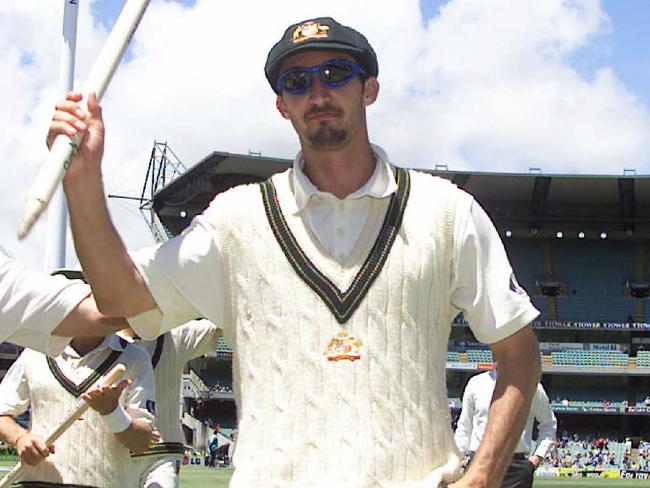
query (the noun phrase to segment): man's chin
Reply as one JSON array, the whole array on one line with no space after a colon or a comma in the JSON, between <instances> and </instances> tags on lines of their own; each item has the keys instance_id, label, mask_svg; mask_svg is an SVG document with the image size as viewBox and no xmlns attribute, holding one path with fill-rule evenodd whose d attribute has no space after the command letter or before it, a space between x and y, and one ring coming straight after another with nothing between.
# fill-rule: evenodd
<instances>
[{"instance_id":1,"label":"man's chin","mask_svg":"<svg viewBox=\"0 0 650 488\"><path fill-rule=\"evenodd\" d=\"M318 145L310 144L311 149L315 151L324 153L333 152L341 150L345 148L346 144L330 145L324 146L326 145Z\"/></svg>"},{"instance_id":2,"label":"man's chin","mask_svg":"<svg viewBox=\"0 0 650 488\"><path fill-rule=\"evenodd\" d=\"M316 150L323 151L334 151L342 149L346 147L348 143L348 138L339 139L341 138L325 139L315 139L309 138L309 144L311 148Z\"/></svg>"},{"instance_id":3,"label":"man's chin","mask_svg":"<svg viewBox=\"0 0 650 488\"><path fill-rule=\"evenodd\" d=\"M317 130L309 133L307 139L310 146L314 149L324 151L331 151L340 149L346 146L348 142L348 134L346 130L342 129L338 129L322 123Z\"/></svg>"}]
</instances>

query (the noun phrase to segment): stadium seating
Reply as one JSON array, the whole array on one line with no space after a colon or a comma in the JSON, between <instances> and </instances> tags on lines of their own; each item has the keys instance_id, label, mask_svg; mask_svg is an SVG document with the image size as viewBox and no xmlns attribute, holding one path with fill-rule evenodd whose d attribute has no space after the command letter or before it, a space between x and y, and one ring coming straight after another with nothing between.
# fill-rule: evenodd
<instances>
[{"instance_id":1,"label":"stadium seating","mask_svg":"<svg viewBox=\"0 0 650 488\"><path fill-rule=\"evenodd\" d=\"M589 241L589 252L584 252L585 241L566 239L568 240L553 240L551 250L553 266L553 278L568 284L568 295L557 297L558 320L586 321L597 320L620 322L625 321L629 315L635 316L635 305L633 299L623 297L622 290L624 281L635 276L635 243L622 241ZM548 318L548 297L534 294L535 282L547 278L545 267L544 250L541 242L533 239L507 239L505 245L519 284L528 291L535 306L540 310L542 318ZM646 302L646 315L650 317L650 301Z\"/></svg>"},{"instance_id":2,"label":"stadium seating","mask_svg":"<svg viewBox=\"0 0 650 488\"><path fill-rule=\"evenodd\" d=\"M232 356L232 351L230 347L221 336L218 341L217 346L215 351L217 356L230 357Z\"/></svg>"},{"instance_id":3,"label":"stadium seating","mask_svg":"<svg viewBox=\"0 0 650 488\"><path fill-rule=\"evenodd\" d=\"M599 389L595 390L588 381L584 386L579 387L575 385L565 384L555 384L547 391L550 399L553 406L566 406L599 407L607 406L622 407L627 397L627 392L624 386L614 386L611 381L601 383Z\"/></svg>"},{"instance_id":4,"label":"stadium seating","mask_svg":"<svg viewBox=\"0 0 650 488\"><path fill-rule=\"evenodd\" d=\"M543 249L541 245L538 241L530 239L508 239L504 243L514 272L519 285L525 289L531 297L532 302L540 311L542 317L548 317L548 307L547 298L543 296L534 296L534 282L544 277L544 260Z\"/></svg>"},{"instance_id":5,"label":"stadium seating","mask_svg":"<svg viewBox=\"0 0 650 488\"><path fill-rule=\"evenodd\" d=\"M460 353L457 351L447 351L446 360L449 362L460 362L461 360Z\"/></svg>"},{"instance_id":6,"label":"stadium seating","mask_svg":"<svg viewBox=\"0 0 650 488\"><path fill-rule=\"evenodd\" d=\"M468 362L475 363L492 363L493 359L491 350L487 349L467 349L467 356Z\"/></svg>"},{"instance_id":7,"label":"stadium seating","mask_svg":"<svg viewBox=\"0 0 650 488\"><path fill-rule=\"evenodd\" d=\"M553 365L567 365L585 367L601 366L602 367L612 366L627 367L629 362L629 355L620 351L599 351L572 349L567 350L555 351L551 352L551 360Z\"/></svg>"},{"instance_id":8,"label":"stadium seating","mask_svg":"<svg viewBox=\"0 0 650 488\"><path fill-rule=\"evenodd\" d=\"M624 322L630 314L634 315L635 307L633 299L623 297L622 290L624 280L635 275L635 243L623 241L589 241L589 252L585 252L585 242L577 240L554 240L552 247L554 274L560 279L567 282L569 291L567 297L560 297L558 301L558 318L563 320L584 321L591 321L595 318L602 321Z\"/></svg>"},{"instance_id":9,"label":"stadium seating","mask_svg":"<svg viewBox=\"0 0 650 488\"><path fill-rule=\"evenodd\" d=\"M637 353L636 359L637 367L650 367L650 351L640 350Z\"/></svg>"},{"instance_id":10,"label":"stadium seating","mask_svg":"<svg viewBox=\"0 0 650 488\"><path fill-rule=\"evenodd\" d=\"M527 239L509 239L505 241L505 246L512 266L515 272L518 283L531 294L534 286L534 282L544 275L544 260L542 247L538 241Z\"/></svg>"},{"instance_id":11,"label":"stadium seating","mask_svg":"<svg viewBox=\"0 0 650 488\"><path fill-rule=\"evenodd\" d=\"M584 467L590 463L589 459L598 458L602 459L601 466L619 466L623 459L623 454L625 450L625 444L621 442L617 442L609 441L607 447L602 452L594 447L592 443L584 444L580 442L570 442L563 448L558 448L558 457L561 459L567 455L580 467ZM608 458L611 453L614 458L610 461Z\"/></svg>"}]
</instances>

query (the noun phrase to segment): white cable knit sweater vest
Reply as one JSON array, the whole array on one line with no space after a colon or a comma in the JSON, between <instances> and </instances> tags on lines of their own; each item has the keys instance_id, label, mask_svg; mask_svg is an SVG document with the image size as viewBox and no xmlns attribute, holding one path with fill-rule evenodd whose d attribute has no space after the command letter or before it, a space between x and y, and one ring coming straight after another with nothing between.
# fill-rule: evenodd
<instances>
[{"instance_id":1,"label":"white cable knit sweater vest","mask_svg":"<svg viewBox=\"0 0 650 488\"><path fill-rule=\"evenodd\" d=\"M409 195L391 211L403 217L391 247L377 250L365 274L354 280L380 231L385 216L374 206L356 247L342 264L329 258L295 216L287 216L291 235L285 236L284 249L274 234L263 202L260 185L250 185L222 194L225 225L213 228L217 244L223 251L223 265L227 283L225 337L234 348L233 372L240 430L234 461L236 469L230 485L235 488L274 487L402 488L420 486L435 487L443 474L456 473L460 457L454 445L447 402L445 369L447 342L451 324L450 289L456 187L445 180L419 173L401 171L398 178L402 193ZM290 256L302 251L312 266L323 273L339 291L318 294L315 287L328 288L313 268L300 277ZM326 356L327 347L340 332L346 332L356 358L338 359ZM273 177L274 188L279 194L290 191L289 171ZM338 319L329 302L341 299L350 307L342 306ZM374 279L366 294L356 292L370 278ZM274 195L267 200L273 208ZM383 267L376 263L386 257Z\"/></svg>"},{"instance_id":2,"label":"white cable knit sweater vest","mask_svg":"<svg viewBox=\"0 0 650 488\"><path fill-rule=\"evenodd\" d=\"M186 362L183 355L178 352L182 345L178 344L175 329L165 334L160 336L155 340L139 343L138 347L145 349L151 358L155 381L156 397L155 425L161 436L161 442L154 444L142 454L130 456L134 472L143 474L165 459L172 461L182 458L185 448L181 424L179 419L182 375Z\"/></svg>"},{"instance_id":3,"label":"white cable knit sweater vest","mask_svg":"<svg viewBox=\"0 0 650 488\"><path fill-rule=\"evenodd\" d=\"M37 466L26 466L18 486L31 486L28 481L40 481L36 486L78 486L104 488L120 488L134 486L133 474L130 469L130 451L120 443L115 436L105 428L100 416L96 411L89 409L55 443L55 453L49 456ZM55 376L48 365L46 356L39 353L33 353L33 358L26 373L30 391L32 414L32 432L44 438L70 413L79 400L63 387L61 382ZM92 383L96 383L98 376ZM76 386L71 383L69 387Z\"/></svg>"}]
</instances>

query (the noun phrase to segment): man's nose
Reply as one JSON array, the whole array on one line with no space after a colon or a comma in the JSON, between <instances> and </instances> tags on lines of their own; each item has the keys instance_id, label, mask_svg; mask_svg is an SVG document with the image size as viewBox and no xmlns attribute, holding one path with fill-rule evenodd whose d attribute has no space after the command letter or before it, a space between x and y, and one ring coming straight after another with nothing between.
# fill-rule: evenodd
<instances>
[{"instance_id":1,"label":"man's nose","mask_svg":"<svg viewBox=\"0 0 650 488\"><path fill-rule=\"evenodd\" d=\"M310 87L309 94L310 100L315 101L329 99L330 95L330 88L326 87L322 82L320 78L317 74L312 74L312 82Z\"/></svg>"}]
</instances>

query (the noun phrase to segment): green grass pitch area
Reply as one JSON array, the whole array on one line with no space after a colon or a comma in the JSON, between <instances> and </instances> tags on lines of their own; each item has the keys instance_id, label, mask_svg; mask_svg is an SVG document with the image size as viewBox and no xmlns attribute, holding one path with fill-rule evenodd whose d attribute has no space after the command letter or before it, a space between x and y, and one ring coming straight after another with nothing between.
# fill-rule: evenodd
<instances>
[{"instance_id":1,"label":"green grass pitch area","mask_svg":"<svg viewBox=\"0 0 650 488\"><path fill-rule=\"evenodd\" d=\"M537 478L534 483L533 488L570 488L574 487L591 488L638 488L650 486L648 480L627 480L605 479L570 478ZM180 484L181 488L202 488L206 487L215 488L227 488L230 478L232 474L232 470L227 468L209 468L191 465L182 467L181 472ZM9 461L0 461L0 467L7 469L11 467L13 463ZM0 477L6 472L0 471Z\"/></svg>"},{"instance_id":2,"label":"green grass pitch area","mask_svg":"<svg viewBox=\"0 0 650 488\"><path fill-rule=\"evenodd\" d=\"M181 467L180 484L180 488L201 488L205 487L216 488L227 488L232 474L232 470L228 468L208 468L203 466L187 465Z\"/></svg>"},{"instance_id":3,"label":"green grass pitch area","mask_svg":"<svg viewBox=\"0 0 650 488\"><path fill-rule=\"evenodd\" d=\"M634 480L612 479L573 478L537 478L534 483L533 488L558 488L577 487L614 488L624 487L628 488L647 487L649 486L648 480Z\"/></svg>"},{"instance_id":4,"label":"green grass pitch area","mask_svg":"<svg viewBox=\"0 0 650 488\"><path fill-rule=\"evenodd\" d=\"M533 488L568 488L573 487L592 488L637 488L650 486L647 480L627 480L572 478L537 478L534 483ZM207 486L214 488L227 488L232 471L224 468L208 468L196 466L184 466L181 471L181 488L197 488Z\"/></svg>"},{"instance_id":5,"label":"green grass pitch area","mask_svg":"<svg viewBox=\"0 0 650 488\"><path fill-rule=\"evenodd\" d=\"M596 479L580 478L537 478L534 483L533 488L569 488L573 487L592 488L639 488L643 487L648 488L650 484L647 480ZM227 488L232 471L225 468L207 468L200 466L183 466L181 472L181 488L197 488L207 486L214 488Z\"/></svg>"},{"instance_id":6,"label":"green grass pitch area","mask_svg":"<svg viewBox=\"0 0 650 488\"><path fill-rule=\"evenodd\" d=\"M214 488L227 488L232 474L232 470L228 468L209 468L201 466L192 466L188 465L181 468L180 484L181 488L203 488L207 487ZM0 480L14 464L14 460L0 459Z\"/></svg>"}]
</instances>

